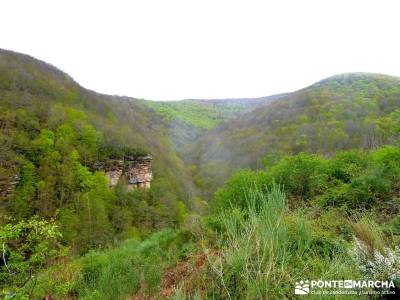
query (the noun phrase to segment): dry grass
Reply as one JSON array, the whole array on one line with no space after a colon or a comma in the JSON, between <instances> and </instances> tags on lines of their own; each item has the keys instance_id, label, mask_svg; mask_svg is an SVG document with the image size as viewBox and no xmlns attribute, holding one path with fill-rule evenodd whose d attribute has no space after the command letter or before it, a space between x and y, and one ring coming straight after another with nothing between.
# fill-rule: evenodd
<instances>
[{"instance_id":1,"label":"dry grass","mask_svg":"<svg viewBox=\"0 0 400 300\"><path fill-rule=\"evenodd\" d=\"M366 245L369 252L371 254L376 250L382 253L384 253L385 244L385 240L381 230L379 226L369 218L364 217L349 223L350 224L357 238L363 242Z\"/></svg>"}]
</instances>

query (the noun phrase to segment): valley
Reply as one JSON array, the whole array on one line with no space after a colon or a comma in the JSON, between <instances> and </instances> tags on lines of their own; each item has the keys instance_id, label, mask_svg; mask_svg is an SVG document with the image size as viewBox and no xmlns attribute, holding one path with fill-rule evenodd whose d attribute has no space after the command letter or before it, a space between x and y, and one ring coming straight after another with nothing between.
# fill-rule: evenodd
<instances>
[{"instance_id":1,"label":"valley","mask_svg":"<svg viewBox=\"0 0 400 300\"><path fill-rule=\"evenodd\" d=\"M0 49L0 243L3 249L0 270L1 298L10 299L292 299L294 286L299 279L338 278L362 279L375 277L400 283L400 78L380 74L352 73L335 75L297 91L258 98L218 99L191 99L175 101L156 101L100 94L82 87L70 76L51 65L27 55ZM386 259L380 266L377 261L378 254Z\"/></svg>"}]
</instances>

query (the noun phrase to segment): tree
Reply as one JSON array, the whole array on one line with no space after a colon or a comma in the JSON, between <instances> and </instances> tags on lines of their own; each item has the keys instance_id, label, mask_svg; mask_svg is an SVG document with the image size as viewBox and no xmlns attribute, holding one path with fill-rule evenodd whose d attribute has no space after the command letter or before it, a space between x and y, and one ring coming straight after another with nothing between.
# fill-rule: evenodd
<instances>
[{"instance_id":1,"label":"tree","mask_svg":"<svg viewBox=\"0 0 400 300\"><path fill-rule=\"evenodd\" d=\"M57 226L52 222L46 221L35 217L27 220L23 220L13 224L7 224L0 229L0 250L2 253L2 265L0 268L0 287L9 289L14 293L18 293L20 296L28 293L27 288L29 283L36 280L36 274L40 272L51 260L61 255L61 248L59 242L61 235Z\"/></svg>"}]
</instances>

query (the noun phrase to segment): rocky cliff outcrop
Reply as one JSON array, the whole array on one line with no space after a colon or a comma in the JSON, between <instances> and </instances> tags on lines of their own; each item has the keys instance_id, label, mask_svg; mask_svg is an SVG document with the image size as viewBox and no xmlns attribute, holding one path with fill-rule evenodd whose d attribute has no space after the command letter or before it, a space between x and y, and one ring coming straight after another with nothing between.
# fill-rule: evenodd
<instances>
[{"instance_id":1,"label":"rocky cliff outcrop","mask_svg":"<svg viewBox=\"0 0 400 300\"><path fill-rule=\"evenodd\" d=\"M20 180L20 175L18 174L14 174L5 179L3 183L3 180L0 180L0 197L8 197L13 194L14 191L17 185L19 184Z\"/></svg>"},{"instance_id":2,"label":"rocky cliff outcrop","mask_svg":"<svg viewBox=\"0 0 400 300\"><path fill-rule=\"evenodd\" d=\"M128 187L150 188L150 184L153 178L152 169L152 157L149 155L137 158L133 160L128 160L128 164L125 175L128 183Z\"/></svg>"},{"instance_id":3,"label":"rocky cliff outcrop","mask_svg":"<svg viewBox=\"0 0 400 300\"><path fill-rule=\"evenodd\" d=\"M153 178L152 169L152 155L147 155L141 157L127 156L122 160L109 160L105 162L99 162L94 165L94 169L104 171L107 178L109 182L109 186L112 187L116 186L122 176L124 176L126 180L128 188L132 189L135 188L150 188L151 182Z\"/></svg>"}]
</instances>

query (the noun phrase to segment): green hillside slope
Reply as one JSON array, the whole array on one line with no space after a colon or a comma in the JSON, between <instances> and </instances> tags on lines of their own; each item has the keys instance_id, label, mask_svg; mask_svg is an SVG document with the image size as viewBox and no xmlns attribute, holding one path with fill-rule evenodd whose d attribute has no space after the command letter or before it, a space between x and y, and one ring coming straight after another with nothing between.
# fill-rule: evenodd
<instances>
[{"instance_id":1,"label":"green hillside slope","mask_svg":"<svg viewBox=\"0 0 400 300\"><path fill-rule=\"evenodd\" d=\"M170 101L145 101L144 103L153 109L167 121L178 120L191 126L203 129L211 129L226 121L244 113L248 112L272 99L282 95L275 96L259 98L239 99L226 99L216 100L212 99L206 100L192 100Z\"/></svg>"},{"instance_id":2,"label":"green hillside slope","mask_svg":"<svg viewBox=\"0 0 400 300\"><path fill-rule=\"evenodd\" d=\"M162 226L173 225L177 204L189 200L190 186L183 163L171 148L165 123L146 106L134 99L102 95L82 88L71 77L52 66L26 55L0 49L0 215L20 219L26 219L34 215L48 219L55 219L62 227L66 243L75 246L79 252L95 245L103 245L114 236L134 228L146 231ZM126 196L123 191L112 191L108 189L103 175L94 172L91 167L94 163L112 158L124 152L135 155L150 153L154 156L153 165L154 180L150 192Z\"/></svg>"},{"instance_id":3,"label":"green hillside slope","mask_svg":"<svg viewBox=\"0 0 400 300\"><path fill-rule=\"evenodd\" d=\"M362 299L377 299L399 290L400 248L400 185L400 79L383 75L358 73L334 76L297 92L256 99L190 100L162 103L98 94L80 87L71 77L52 66L25 55L0 49L0 298L15 299L296 299L294 292L299 280L311 279L391 280L393 286L353 291L360 292L381 292L381 294L362 294ZM153 179L150 189L128 189L123 179L111 188L104 174L95 166L144 155L153 154ZM197 197L200 187L208 203ZM360 294L344 295L359 299ZM248 167L258 170L239 170Z\"/></svg>"},{"instance_id":4,"label":"green hillside slope","mask_svg":"<svg viewBox=\"0 0 400 300\"><path fill-rule=\"evenodd\" d=\"M358 148L367 149L391 142L398 133L400 118L400 78L374 74L355 73L339 75L323 80L309 87L287 95L240 117L225 123L201 137L195 142L194 146L188 149L187 155L191 157L192 164L201 168L196 170L200 185L211 187L220 185L235 169L245 167L258 168L263 165L263 157L268 161L276 161L283 154L305 152L318 153L328 155L332 154L339 150Z\"/></svg>"},{"instance_id":5,"label":"green hillside slope","mask_svg":"<svg viewBox=\"0 0 400 300\"><path fill-rule=\"evenodd\" d=\"M157 114L161 116L168 125L169 137L176 150L182 155L182 147L192 143L200 136L207 131L212 129L229 120L251 111L267 103L272 100L280 98L285 94L259 98L218 99L202 99L192 100L170 101L143 101L143 103L152 109Z\"/></svg>"}]
</instances>

